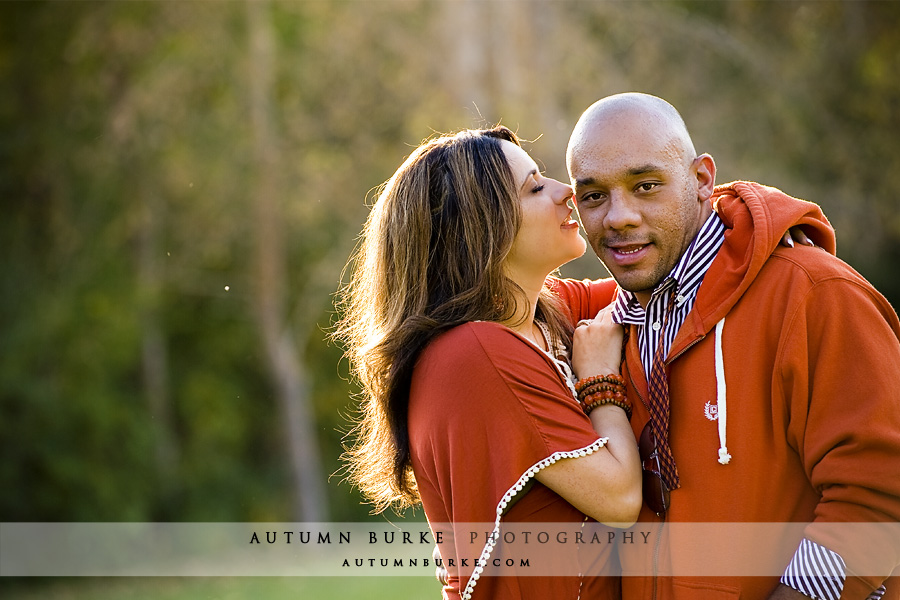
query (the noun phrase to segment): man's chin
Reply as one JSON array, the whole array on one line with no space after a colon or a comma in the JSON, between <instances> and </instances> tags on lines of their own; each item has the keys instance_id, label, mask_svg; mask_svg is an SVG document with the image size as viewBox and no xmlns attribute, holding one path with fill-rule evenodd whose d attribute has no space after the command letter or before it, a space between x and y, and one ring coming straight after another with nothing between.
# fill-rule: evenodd
<instances>
[{"instance_id":1,"label":"man's chin","mask_svg":"<svg viewBox=\"0 0 900 600\"><path fill-rule=\"evenodd\" d=\"M623 271L617 268L612 269L604 263L613 278L621 289L634 293L640 293L650 291L655 287L655 282L651 282L652 278L649 274L630 271Z\"/></svg>"},{"instance_id":2,"label":"man's chin","mask_svg":"<svg viewBox=\"0 0 900 600\"><path fill-rule=\"evenodd\" d=\"M635 293L639 293L650 290L658 283L654 281L654 274L646 269L641 269L636 266L632 267L624 267L616 263L611 257L599 252L595 251L600 261L616 282L621 289Z\"/></svg>"}]
</instances>

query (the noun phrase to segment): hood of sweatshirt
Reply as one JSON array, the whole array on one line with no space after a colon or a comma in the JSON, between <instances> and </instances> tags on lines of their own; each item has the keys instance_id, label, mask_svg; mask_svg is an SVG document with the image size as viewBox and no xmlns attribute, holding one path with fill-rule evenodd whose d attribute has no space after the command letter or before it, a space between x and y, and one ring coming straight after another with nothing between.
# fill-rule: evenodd
<instances>
[{"instance_id":1,"label":"hood of sweatshirt","mask_svg":"<svg viewBox=\"0 0 900 600\"><path fill-rule=\"evenodd\" d=\"M716 187L711 200L714 209L726 226L725 240L715 260L706 273L691 314L690 327L684 327L672 345L673 354L678 352L678 348L689 343L696 337L706 335L731 310L754 280L789 228L799 226L816 245L835 255L836 245L834 230L817 204L792 197L775 188L751 182L737 181Z\"/></svg>"},{"instance_id":2,"label":"hood of sweatshirt","mask_svg":"<svg viewBox=\"0 0 900 600\"><path fill-rule=\"evenodd\" d=\"M729 463L732 457L727 448L727 391L725 375L722 338L726 316L754 281L788 229L799 225L814 244L834 255L836 244L834 232L818 205L786 195L778 189L750 182L739 181L716 187L711 199L713 207L726 227L724 242L714 261L705 275L692 310L672 344L668 360L672 360L692 344L715 329L716 418L719 438L718 462L724 465Z\"/></svg>"}]
</instances>

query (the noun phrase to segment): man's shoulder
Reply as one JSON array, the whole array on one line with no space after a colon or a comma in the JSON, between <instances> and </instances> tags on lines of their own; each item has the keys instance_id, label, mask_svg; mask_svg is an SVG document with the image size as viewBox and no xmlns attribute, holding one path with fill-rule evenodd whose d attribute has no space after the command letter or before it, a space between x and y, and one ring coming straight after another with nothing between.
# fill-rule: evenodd
<instances>
[{"instance_id":1,"label":"man's shoulder","mask_svg":"<svg viewBox=\"0 0 900 600\"><path fill-rule=\"evenodd\" d=\"M760 292L764 297L781 297L783 301L771 300L777 303L784 303L785 308L805 306L807 310L819 311L829 307L841 310L852 310L881 315L893 328L898 329L896 312L884 296L868 281L847 263L833 255L819 248L803 246L792 248L778 248L771 256L748 291L758 300Z\"/></svg>"},{"instance_id":2,"label":"man's shoulder","mask_svg":"<svg viewBox=\"0 0 900 600\"><path fill-rule=\"evenodd\" d=\"M793 248L778 247L763 267L763 271L775 272L776 275L794 283L798 278L805 279L811 287L826 282L844 282L874 290L871 284L845 261L820 248L798 245Z\"/></svg>"}]
</instances>

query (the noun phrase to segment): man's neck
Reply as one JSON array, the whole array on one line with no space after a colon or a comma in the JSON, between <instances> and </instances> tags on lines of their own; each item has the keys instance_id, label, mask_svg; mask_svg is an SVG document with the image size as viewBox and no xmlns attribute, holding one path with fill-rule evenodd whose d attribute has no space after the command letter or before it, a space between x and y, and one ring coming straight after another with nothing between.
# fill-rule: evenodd
<instances>
[{"instance_id":1,"label":"man's neck","mask_svg":"<svg viewBox=\"0 0 900 600\"><path fill-rule=\"evenodd\" d=\"M635 292L633 293L635 298L644 309L646 309L652 295L652 289L651 291Z\"/></svg>"}]
</instances>

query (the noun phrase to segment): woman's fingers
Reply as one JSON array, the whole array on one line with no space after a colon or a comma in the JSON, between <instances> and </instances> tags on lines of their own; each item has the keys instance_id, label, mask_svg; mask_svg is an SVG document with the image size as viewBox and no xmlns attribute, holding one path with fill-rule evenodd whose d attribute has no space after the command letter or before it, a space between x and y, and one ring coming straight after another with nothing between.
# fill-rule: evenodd
<instances>
[{"instance_id":1,"label":"woman's fingers","mask_svg":"<svg viewBox=\"0 0 900 600\"><path fill-rule=\"evenodd\" d=\"M612 321L611 314L611 309L602 309L594 319L581 321L577 324L573 337L573 348L572 365L575 372L580 378L596 375L619 372L623 334L623 328Z\"/></svg>"},{"instance_id":2,"label":"woman's fingers","mask_svg":"<svg viewBox=\"0 0 900 600\"><path fill-rule=\"evenodd\" d=\"M782 237L781 244L788 247L794 247L795 242L806 246L815 247L815 245L809 237L804 232L801 228L796 226L790 228Z\"/></svg>"}]
</instances>

